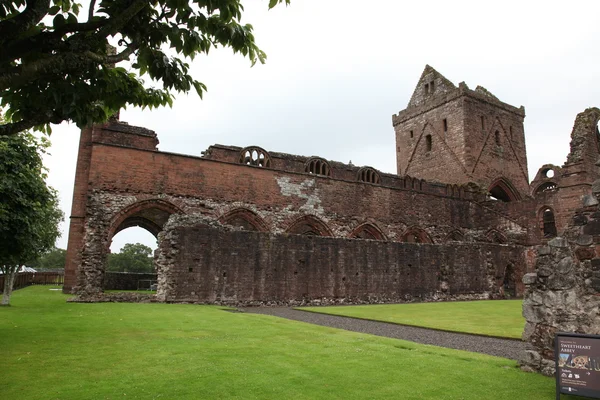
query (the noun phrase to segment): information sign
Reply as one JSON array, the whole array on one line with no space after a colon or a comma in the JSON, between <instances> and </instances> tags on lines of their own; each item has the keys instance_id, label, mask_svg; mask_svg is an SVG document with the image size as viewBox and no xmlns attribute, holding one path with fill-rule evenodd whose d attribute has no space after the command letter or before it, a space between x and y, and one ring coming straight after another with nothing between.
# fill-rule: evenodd
<instances>
[{"instance_id":1,"label":"information sign","mask_svg":"<svg viewBox=\"0 0 600 400\"><path fill-rule=\"evenodd\" d=\"M568 333L557 333L555 340L556 376L556 398L560 400L560 393L595 398L600 398L600 335L588 335Z\"/></svg>"}]
</instances>

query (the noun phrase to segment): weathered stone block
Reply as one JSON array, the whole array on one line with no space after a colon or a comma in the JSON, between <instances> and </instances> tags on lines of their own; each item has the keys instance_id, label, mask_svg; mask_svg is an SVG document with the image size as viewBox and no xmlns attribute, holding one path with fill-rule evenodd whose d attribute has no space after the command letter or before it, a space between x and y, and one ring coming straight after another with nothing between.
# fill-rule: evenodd
<instances>
[{"instance_id":1,"label":"weathered stone block","mask_svg":"<svg viewBox=\"0 0 600 400\"><path fill-rule=\"evenodd\" d=\"M548 242L548 246L558 248L567 248L568 246L568 241L564 238L560 237L556 237L549 241ZM600 230L600 225L599 228Z\"/></svg>"},{"instance_id":2,"label":"weathered stone block","mask_svg":"<svg viewBox=\"0 0 600 400\"><path fill-rule=\"evenodd\" d=\"M583 208L584 207L586 207L595 206L599 204L599 202L595 195L584 195L582 199Z\"/></svg>"},{"instance_id":3,"label":"weathered stone block","mask_svg":"<svg viewBox=\"0 0 600 400\"><path fill-rule=\"evenodd\" d=\"M578 236L576 240L576 244L580 246L588 246L592 244L593 242L593 236L585 234L581 234L583 235Z\"/></svg>"},{"instance_id":4,"label":"weathered stone block","mask_svg":"<svg viewBox=\"0 0 600 400\"><path fill-rule=\"evenodd\" d=\"M528 273L524 275L523 279L523 283L526 285L530 285L534 284L537 280L537 273Z\"/></svg>"},{"instance_id":5,"label":"weathered stone block","mask_svg":"<svg viewBox=\"0 0 600 400\"><path fill-rule=\"evenodd\" d=\"M548 279L547 285L550 290L561 290L570 289L574 287L575 283L575 277L571 275L552 274Z\"/></svg>"},{"instance_id":6,"label":"weathered stone block","mask_svg":"<svg viewBox=\"0 0 600 400\"><path fill-rule=\"evenodd\" d=\"M600 179L596 180L592 183L592 193L597 194L595 193L600 193Z\"/></svg>"},{"instance_id":7,"label":"weathered stone block","mask_svg":"<svg viewBox=\"0 0 600 400\"><path fill-rule=\"evenodd\" d=\"M592 258L596 256L595 251L595 249L594 248L586 247L580 247L576 249L575 253L577 257L580 261L593 259Z\"/></svg>"},{"instance_id":8,"label":"weathered stone block","mask_svg":"<svg viewBox=\"0 0 600 400\"><path fill-rule=\"evenodd\" d=\"M553 272L552 268L549 266L544 265L544 266L539 267L537 270L537 276L540 277L545 278L550 276Z\"/></svg>"},{"instance_id":9,"label":"weathered stone block","mask_svg":"<svg viewBox=\"0 0 600 400\"><path fill-rule=\"evenodd\" d=\"M564 257L566 258L561 259L557 265L557 271L561 274L566 274L570 272L572 270L573 266L573 259L570 257Z\"/></svg>"},{"instance_id":10,"label":"weathered stone block","mask_svg":"<svg viewBox=\"0 0 600 400\"><path fill-rule=\"evenodd\" d=\"M542 256L551 254L551 250L549 246L540 246L537 248L537 252L538 256Z\"/></svg>"}]
</instances>

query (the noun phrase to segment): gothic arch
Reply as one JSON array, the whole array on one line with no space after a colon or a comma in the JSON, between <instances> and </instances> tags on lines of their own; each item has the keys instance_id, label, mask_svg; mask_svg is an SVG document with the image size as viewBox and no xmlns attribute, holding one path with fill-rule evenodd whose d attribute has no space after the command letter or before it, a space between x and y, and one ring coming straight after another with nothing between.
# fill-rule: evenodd
<instances>
[{"instance_id":1,"label":"gothic arch","mask_svg":"<svg viewBox=\"0 0 600 400\"><path fill-rule=\"evenodd\" d=\"M462 232L458 229L455 229L447 234L445 240L445 242L463 242L464 240L464 236Z\"/></svg>"},{"instance_id":2,"label":"gothic arch","mask_svg":"<svg viewBox=\"0 0 600 400\"><path fill-rule=\"evenodd\" d=\"M254 212L246 208L240 207L241 208L236 208L222 215L218 220L220 223L242 228L245 230L252 231L267 232L269 231L268 226L265 222L264 219Z\"/></svg>"},{"instance_id":3,"label":"gothic arch","mask_svg":"<svg viewBox=\"0 0 600 400\"><path fill-rule=\"evenodd\" d=\"M495 229L490 229L486 234L486 238L489 242L499 244L503 244L507 243L507 239L505 235Z\"/></svg>"},{"instance_id":4,"label":"gothic arch","mask_svg":"<svg viewBox=\"0 0 600 400\"><path fill-rule=\"evenodd\" d=\"M381 230L374 224L366 222L360 225L355 228L348 236L350 238L362 239L379 240L387 240L387 239Z\"/></svg>"},{"instance_id":5,"label":"gothic arch","mask_svg":"<svg viewBox=\"0 0 600 400\"><path fill-rule=\"evenodd\" d=\"M547 239L552 238L557 236L557 230L554 211L551 207L544 205L539 209L538 214L538 222L540 230L541 237Z\"/></svg>"},{"instance_id":6,"label":"gothic arch","mask_svg":"<svg viewBox=\"0 0 600 400\"><path fill-rule=\"evenodd\" d=\"M512 183L506 178L502 177L495 180L489 187L488 191L490 195L499 200L507 202L521 200L521 196Z\"/></svg>"},{"instance_id":7,"label":"gothic arch","mask_svg":"<svg viewBox=\"0 0 600 400\"><path fill-rule=\"evenodd\" d=\"M376 184L380 184L381 179L379 174L378 171L371 167L363 167L361 168L360 168L357 174L357 180L363 182Z\"/></svg>"},{"instance_id":8,"label":"gothic arch","mask_svg":"<svg viewBox=\"0 0 600 400\"><path fill-rule=\"evenodd\" d=\"M239 163L248 165L261 167L270 168L272 163L271 158L268 152L262 148L257 146L250 146L241 150L239 159Z\"/></svg>"},{"instance_id":9,"label":"gothic arch","mask_svg":"<svg viewBox=\"0 0 600 400\"><path fill-rule=\"evenodd\" d=\"M314 216L310 215L305 215L298 218L291 223L286 230L287 233L303 235L318 236L333 236L332 232L326 224L318 218Z\"/></svg>"},{"instance_id":10,"label":"gothic arch","mask_svg":"<svg viewBox=\"0 0 600 400\"><path fill-rule=\"evenodd\" d=\"M427 232L421 228L414 226L408 228L401 236L401 241L411 243L424 243L433 244L433 241Z\"/></svg>"},{"instance_id":11,"label":"gothic arch","mask_svg":"<svg viewBox=\"0 0 600 400\"><path fill-rule=\"evenodd\" d=\"M137 202L122 209L112 218L108 232L109 243L113 236L122 230L130 227L137 226L141 227L147 230L156 237L168 219L173 214L182 214L183 212L180 208L169 202L162 199L150 199Z\"/></svg>"},{"instance_id":12,"label":"gothic arch","mask_svg":"<svg viewBox=\"0 0 600 400\"><path fill-rule=\"evenodd\" d=\"M553 192L557 190L558 190L558 184L552 181L548 181L541 184L535 189L534 194L535 195L548 192Z\"/></svg>"}]
</instances>

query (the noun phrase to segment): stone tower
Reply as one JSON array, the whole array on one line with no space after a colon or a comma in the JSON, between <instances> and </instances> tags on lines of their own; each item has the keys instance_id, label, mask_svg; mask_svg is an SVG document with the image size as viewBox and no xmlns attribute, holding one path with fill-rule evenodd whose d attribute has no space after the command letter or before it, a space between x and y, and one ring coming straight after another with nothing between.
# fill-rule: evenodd
<instances>
[{"instance_id":1,"label":"stone tower","mask_svg":"<svg viewBox=\"0 0 600 400\"><path fill-rule=\"evenodd\" d=\"M490 192L493 197L505 201L518 200L529 193L529 184L523 122L525 115L524 107L517 108L501 101L480 85L473 91L463 82L456 86L427 64L422 74L407 107L392 118L396 136L397 156L397 173L428 180L454 184L476 183Z\"/></svg>"}]
</instances>

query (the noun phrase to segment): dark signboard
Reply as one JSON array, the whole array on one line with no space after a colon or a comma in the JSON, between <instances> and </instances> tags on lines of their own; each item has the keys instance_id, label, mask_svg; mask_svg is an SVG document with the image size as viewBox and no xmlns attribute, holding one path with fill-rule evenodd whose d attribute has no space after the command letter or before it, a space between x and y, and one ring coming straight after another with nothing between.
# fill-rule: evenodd
<instances>
[{"instance_id":1,"label":"dark signboard","mask_svg":"<svg viewBox=\"0 0 600 400\"><path fill-rule=\"evenodd\" d=\"M560 393L595 398L600 398L600 336L596 335L589 335L566 333L557 333L555 343L556 371L557 399L560 399Z\"/></svg>"}]
</instances>

